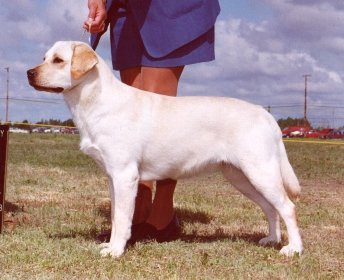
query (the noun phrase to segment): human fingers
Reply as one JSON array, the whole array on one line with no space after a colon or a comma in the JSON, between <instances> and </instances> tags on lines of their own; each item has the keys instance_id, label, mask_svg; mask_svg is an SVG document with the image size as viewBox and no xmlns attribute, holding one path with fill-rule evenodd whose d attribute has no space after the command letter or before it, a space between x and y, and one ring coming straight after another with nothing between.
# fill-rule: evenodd
<instances>
[{"instance_id":1,"label":"human fingers","mask_svg":"<svg viewBox=\"0 0 344 280\"><path fill-rule=\"evenodd\" d=\"M98 33L104 31L105 27L105 22L103 22L100 24L96 25L95 23L96 22L91 19L87 20L89 21L86 21L83 28L87 31L91 33Z\"/></svg>"},{"instance_id":2,"label":"human fingers","mask_svg":"<svg viewBox=\"0 0 344 280\"><path fill-rule=\"evenodd\" d=\"M89 0L88 3L89 11L88 20L84 22L83 28L88 31L94 33L100 32L104 30L106 17L105 1L101 0Z\"/></svg>"},{"instance_id":3,"label":"human fingers","mask_svg":"<svg viewBox=\"0 0 344 280\"><path fill-rule=\"evenodd\" d=\"M86 28L86 30L92 33L97 33L103 31L105 27L105 22L103 21L98 23L95 21L91 21L93 22L88 22L88 28Z\"/></svg>"}]
</instances>

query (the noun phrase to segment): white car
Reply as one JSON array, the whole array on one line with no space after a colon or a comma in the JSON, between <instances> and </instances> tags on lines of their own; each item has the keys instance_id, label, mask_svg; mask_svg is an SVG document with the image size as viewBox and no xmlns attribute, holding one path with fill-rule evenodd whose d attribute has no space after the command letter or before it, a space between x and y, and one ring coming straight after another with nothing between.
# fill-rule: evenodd
<instances>
[{"instance_id":1,"label":"white car","mask_svg":"<svg viewBox=\"0 0 344 280\"><path fill-rule=\"evenodd\" d=\"M28 130L16 128L11 127L9 130L9 132L16 133L22 133L27 134L30 132Z\"/></svg>"}]
</instances>

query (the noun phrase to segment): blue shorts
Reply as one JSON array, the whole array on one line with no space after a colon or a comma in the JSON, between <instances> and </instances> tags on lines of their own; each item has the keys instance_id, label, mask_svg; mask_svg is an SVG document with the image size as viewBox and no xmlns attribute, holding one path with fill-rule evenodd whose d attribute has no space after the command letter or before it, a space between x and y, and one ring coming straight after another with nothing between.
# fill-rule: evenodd
<instances>
[{"instance_id":1,"label":"blue shorts","mask_svg":"<svg viewBox=\"0 0 344 280\"><path fill-rule=\"evenodd\" d=\"M214 60L215 56L214 51L214 27L199 37L194 40L175 50L166 56L157 58L150 56L145 49L138 29L129 10L120 9L117 14L112 20L110 24L111 51L113 68L116 70L122 70L141 66L156 67L172 67L181 66Z\"/></svg>"}]
</instances>

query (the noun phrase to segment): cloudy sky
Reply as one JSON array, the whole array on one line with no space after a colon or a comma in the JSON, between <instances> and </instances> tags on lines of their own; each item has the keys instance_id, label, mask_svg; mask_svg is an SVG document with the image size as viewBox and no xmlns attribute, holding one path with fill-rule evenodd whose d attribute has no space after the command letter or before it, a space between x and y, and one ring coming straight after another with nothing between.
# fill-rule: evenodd
<instances>
[{"instance_id":1,"label":"cloudy sky","mask_svg":"<svg viewBox=\"0 0 344 280\"><path fill-rule=\"evenodd\" d=\"M208 95L229 96L243 99L270 108L276 119L283 117L303 117L304 91L304 75L309 73L308 86L308 116L313 125L332 126L344 126L344 0L220 0L222 11L216 25L216 60L212 62L188 66L183 75L179 90L179 95ZM35 122L40 120L53 118L65 120L71 117L60 95L36 92L28 85L26 78L26 70L41 62L45 52L56 40L80 40L87 41L87 37L82 35L82 23L87 17L87 0L1 0L0 18L1 32L0 59L0 120L5 121L5 105L7 72L4 67L10 67L10 85L9 119L13 121L21 121L25 119ZM98 51L106 60L110 61L108 36L104 36Z\"/></svg>"}]
</instances>

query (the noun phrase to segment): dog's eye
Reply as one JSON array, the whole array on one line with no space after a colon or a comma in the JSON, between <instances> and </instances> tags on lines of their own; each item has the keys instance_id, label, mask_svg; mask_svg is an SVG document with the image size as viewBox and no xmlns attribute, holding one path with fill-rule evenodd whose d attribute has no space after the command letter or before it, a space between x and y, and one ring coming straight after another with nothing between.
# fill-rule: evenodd
<instances>
[{"instance_id":1,"label":"dog's eye","mask_svg":"<svg viewBox=\"0 0 344 280\"><path fill-rule=\"evenodd\" d=\"M57 57L55 57L53 61L53 63L60 63L64 62L61 58Z\"/></svg>"}]
</instances>

